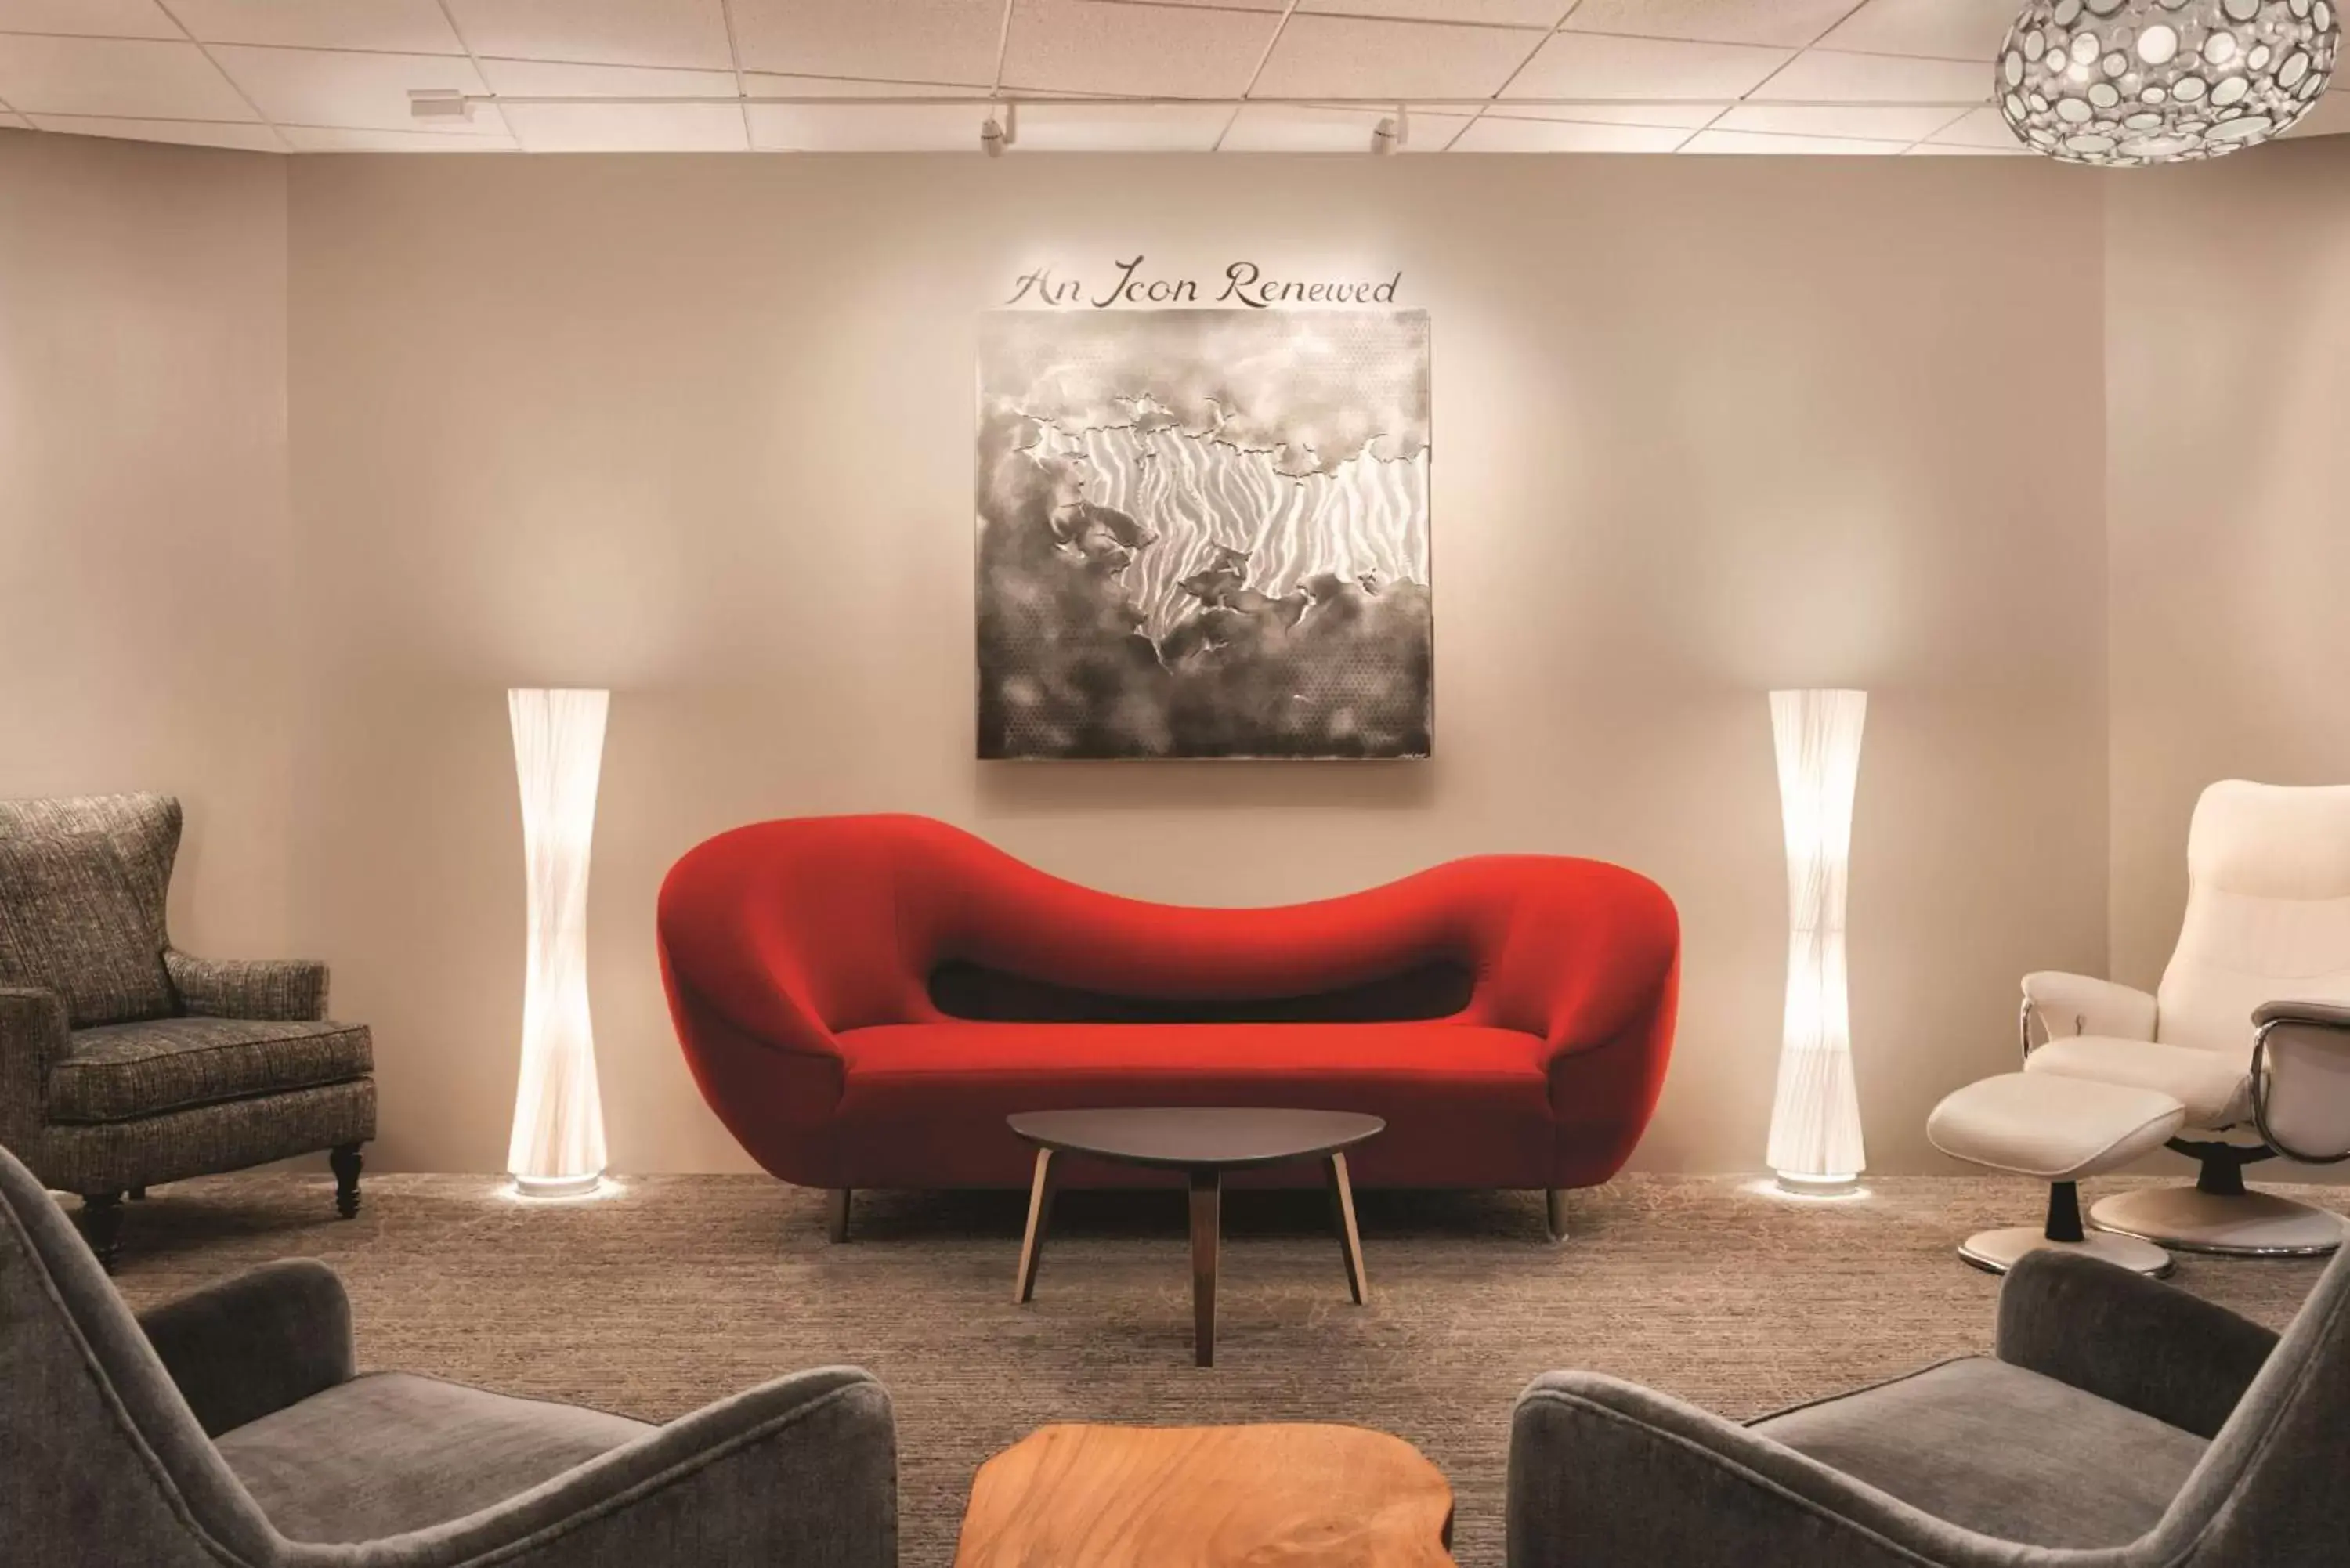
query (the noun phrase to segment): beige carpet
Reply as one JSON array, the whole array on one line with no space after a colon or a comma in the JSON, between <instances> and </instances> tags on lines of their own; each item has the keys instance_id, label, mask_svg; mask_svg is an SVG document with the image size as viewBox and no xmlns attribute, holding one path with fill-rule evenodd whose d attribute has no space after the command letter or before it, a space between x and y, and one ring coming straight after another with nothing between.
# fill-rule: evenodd
<instances>
[{"instance_id":1,"label":"beige carpet","mask_svg":"<svg viewBox=\"0 0 2350 1568\"><path fill-rule=\"evenodd\" d=\"M1866 1202L1796 1205L1756 1194L1731 1179L1628 1178L1574 1199L1570 1242L1547 1244L1536 1195L1362 1195L1370 1305L1352 1307L1318 1194L1230 1195L1218 1366L1193 1369L1180 1193L1069 1194L1031 1308L1010 1302L1023 1200L1015 1195L859 1195L856 1239L827 1246L816 1195L754 1178L633 1178L601 1202L523 1207L484 1177L369 1177L363 1216L334 1222L328 1179L274 1175L180 1183L129 1210L120 1283L137 1306L281 1255L322 1256L342 1270L355 1301L361 1360L662 1419L788 1368L850 1361L878 1373L897 1402L901 1455L902 1562L914 1568L948 1563L974 1466L1039 1424L1057 1420L1192 1423L1303 1418L1360 1423L1401 1434L1441 1467L1457 1491L1456 1555L1469 1568L1500 1564L1506 1424L1513 1396L1540 1370L1579 1366L1637 1379L1738 1417L1988 1345L1996 1281L1959 1263L1950 1245L1969 1230L2037 1218L2044 1190L2021 1181L1957 1179L1880 1179ZM2319 1272L2316 1264L2184 1260L2176 1282L2272 1324L2287 1318Z\"/></svg>"}]
</instances>

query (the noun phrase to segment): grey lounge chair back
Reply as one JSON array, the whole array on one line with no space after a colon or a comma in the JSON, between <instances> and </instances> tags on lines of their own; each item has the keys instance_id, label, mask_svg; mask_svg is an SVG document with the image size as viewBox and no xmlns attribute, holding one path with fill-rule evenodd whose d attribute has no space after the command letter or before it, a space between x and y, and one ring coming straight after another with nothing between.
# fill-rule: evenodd
<instances>
[{"instance_id":1,"label":"grey lounge chair back","mask_svg":"<svg viewBox=\"0 0 2350 1568\"><path fill-rule=\"evenodd\" d=\"M20 1162L0 1150L0 1560L31 1563L137 1563L155 1567L271 1560L281 1542L218 1453L137 1324L63 1212Z\"/></svg>"},{"instance_id":2,"label":"grey lounge chair back","mask_svg":"<svg viewBox=\"0 0 2350 1568\"><path fill-rule=\"evenodd\" d=\"M2152 1535L2140 1544L2147 1562L2197 1568L2242 1564L2315 1564L2350 1562L2350 1248L2337 1254Z\"/></svg>"}]
</instances>

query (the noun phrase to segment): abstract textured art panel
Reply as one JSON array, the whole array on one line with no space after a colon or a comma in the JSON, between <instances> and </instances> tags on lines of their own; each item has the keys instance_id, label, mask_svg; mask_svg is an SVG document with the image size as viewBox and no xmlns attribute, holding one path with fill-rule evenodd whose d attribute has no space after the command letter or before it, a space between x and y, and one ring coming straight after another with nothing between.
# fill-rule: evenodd
<instances>
[{"instance_id":1,"label":"abstract textured art panel","mask_svg":"<svg viewBox=\"0 0 2350 1568\"><path fill-rule=\"evenodd\" d=\"M1407 758L1429 754L1432 722L1432 628L1429 502L1430 327L1424 311L995 311L983 318L980 336L977 497L978 753L983 758Z\"/></svg>"}]
</instances>

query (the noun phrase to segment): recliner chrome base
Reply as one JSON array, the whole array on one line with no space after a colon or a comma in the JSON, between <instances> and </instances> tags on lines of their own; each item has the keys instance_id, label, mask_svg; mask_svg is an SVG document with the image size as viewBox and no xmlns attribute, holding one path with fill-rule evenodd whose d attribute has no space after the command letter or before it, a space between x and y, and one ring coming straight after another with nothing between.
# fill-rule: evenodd
<instances>
[{"instance_id":1,"label":"recliner chrome base","mask_svg":"<svg viewBox=\"0 0 2350 1568\"><path fill-rule=\"evenodd\" d=\"M2245 1257L2318 1256L2334 1252L2350 1235L2350 1220L2336 1213L2260 1190L2219 1195L2184 1185L2142 1189L2103 1198L2091 1208L2088 1222L2101 1232L2191 1252Z\"/></svg>"},{"instance_id":2,"label":"recliner chrome base","mask_svg":"<svg viewBox=\"0 0 2350 1568\"><path fill-rule=\"evenodd\" d=\"M2042 1228L2026 1225L1986 1231L1969 1237L1957 1250L1965 1262L2000 1275L2027 1253L2040 1249L2085 1253L2147 1275L2160 1277L2171 1273L2175 1262L2164 1249L2140 1240L2116 1234L2094 1233L2080 1241L2052 1240Z\"/></svg>"}]
</instances>

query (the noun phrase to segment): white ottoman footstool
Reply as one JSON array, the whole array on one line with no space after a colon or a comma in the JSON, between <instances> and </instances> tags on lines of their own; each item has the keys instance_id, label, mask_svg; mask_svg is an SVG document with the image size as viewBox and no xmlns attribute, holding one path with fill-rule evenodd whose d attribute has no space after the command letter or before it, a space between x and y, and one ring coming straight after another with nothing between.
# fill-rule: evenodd
<instances>
[{"instance_id":1,"label":"white ottoman footstool","mask_svg":"<svg viewBox=\"0 0 2350 1568\"><path fill-rule=\"evenodd\" d=\"M1929 1141L1948 1155L1994 1168L2033 1177L2052 1183L2047 1218L2043 1228L2022 1226L1987 1231L1968 1238L1959 1248L1961 1258L1977 1266L2002 1274L2023 1253L2044 1247L2085 1252L2146 1274L2168 1274L2173 1260L2162 1248L2133 1237L2083 1231L2076 1182L2120 1166L2163 1145L2181 1126L2186 1111L2180 1101L2161 1091L2058 1075L2014 1073L1984 1079L1950 1094L1931 1112L1927 1127Z\"/></svg>"}]
</instances>

